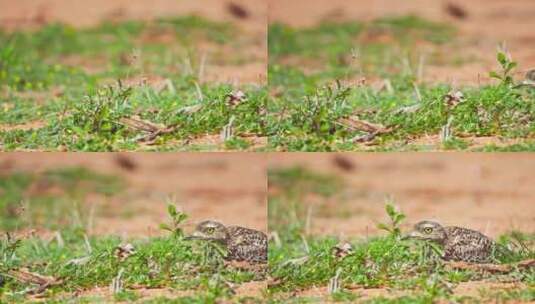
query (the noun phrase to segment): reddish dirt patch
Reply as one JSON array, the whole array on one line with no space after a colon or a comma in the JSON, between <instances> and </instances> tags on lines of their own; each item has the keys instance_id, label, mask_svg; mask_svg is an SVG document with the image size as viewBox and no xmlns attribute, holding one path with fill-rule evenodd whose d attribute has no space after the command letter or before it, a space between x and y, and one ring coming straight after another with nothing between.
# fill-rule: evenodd
<instances>
[{"instance_id":1,"label":"reddish dirt patch","mask_svg":"<svg viewBox=\"0 0 535 304\"><path fill-rule=\"evenodd\" d=\"M64 92L64 88L61 86L52 87L47 91L16 91L10 90L7 86L0 89L0 98L2 98L2 110L6 112L10 110L15 106L11 100L14 96L22 99L26 99L34 101L38 104L42 104L54 98L62 96Z\"/></svg>"},{"instance_id":2,"label":"reddish dirt patch","mask_svg":"<svg viewBox=\"0 0 535 304\"><path fill-rule=\"evenodd\" d=\"M532 51L535 47L535 32L531 29L535 28L535 2L530 0L518 0L514 1L500 0L472 0L468 1L416 0L405 1L389 0L376 0L372 1L364 0L298 0L290 1L280 0L271 0L269 7L269 22L283 22L295 26L312 26L323 20L371 20L386 16L399 16L414 14L428 19L452 24L459 30L457 41L446 45L437 51L442 55L445 62L454 62L458 59L464 59L460 65L449 64L438 66L427 65L424 71L424 79L428 81L441 81L450 82L458 85L483 83L489 81L487 76L489 71L497 68L495 57L497 45L506 41L507 48L519 65L519 75L535 66L535 56ZM466 14L465 18L454 17L446 7L449 2L462 9Z\"/></svg>"},{"instance_id":3,"label":"reddish dirt patch","mask_svg":"<svg viewBox=\"0 0 535 304\"><path fill-rule=\"evenodd\" d=\"M148 236L161 234L159 224L168 221L166 210L166 198L175 197L178 207L190 215L186 229L191 230L194 224L205 219L214 219L230 225L239 225L266 231L267 220L266 215L266 195L265 158L259 154L237 153L225 153L221 154L211 153L145 153L131 154L101 153L40 153L37 158L34 153L3 153L0 157L0 167L6 172L19 170L37 172L52 168L75 166L83 166L98 172L118 175L124 178L127 183L126 192L113 199L96 198L90 202L95 207L95 220L90 233L99 234L116 234L130 236Z\"/></svg>"},{"instance_id":4,"label":"reddish dirt patch","mask_svg":"<svg viewBox=\"0 0 535 304\"><path fill-rule=\"evenodd\" d=\"M238 297L258 297L258 296L263 294L267 290L267 286L266 282L262 281L258 281L254 282L250 282L244 283L240 285L235 290L237 298Z\"/></svg>"},{"instance_id":5,"label":"reddish dirt patch","mask_svg":"<svg viewBox=\"0 0 535 304\"><path fill-rule=\"evenodd\" d=\"M195 296L195 290L177 290L165 288L155 288L149 289L140 287L131 289L136 293L139 298L138 301L148 300L160 297L170 299L174 299L182 297ZM74 295L65 295L64 299L91 298L99 301L114 302L114 298L109 288L102 287L100 288L95 288L75 293ZM248 282L239 285L238 287L234 289L235 293L235 297L260 297L266 288L266 284L263 282Z\"/></svg>"},{"instance_id":6,"label":"reddish dirt patch","mask_svg":"<svg viewBox=\"0 0 535 304\"><path fill-rule=\"evenodd\" d=\"M529 233L535 233L535 189L531 186L535 180L535 156L530 154L429 153L415 153L403 154L397 153L377 154L355 153L348 154L318 153L311 154L301 153L276 154L269 154L269 168L278 168L301 165L312 170L340 176L346 185L339 195L327 200L313 196L307 197L307 204L311 207L312 217L310 232L314 234L349 236L365 236L381 233L376 227L376 223L388 221L383 207L390 196L408 217L402 229L407 229L416 222L423 219L436 219L446 225L455 225L467 227L481 231L493 237L514 229ZM340 166L341 160L334 157L341 158L352 166Z\"/></svg>"},{"instance_id":7,"label":"reddish dirt patch","mask_svg":"<svg viewBox=\"0 0 535 304\"><path fill-rule=\"evenodd\" d=\"M478 137L470 136L461 138L468 144L468 148L471 149L483 148L489 145L493 145L497 147L505 147L517 144L521 144L526 142L526 140L517 138L512 139L508 138L501 138L497 136L488 136ZM425 135L419 138L412 140L410 140L407 144L416 146L420 148L424 149L429 152L442 151L443 147L439 134L435 135ZM373 146L369 147L373 149Z\"/></svg>"},{"instance_id":8,"label":"reddish dirt patch","mask_svg":"<svg viewBox=\"0 0 535 304\"><path fill-rule=\"evenodd\" d=\"M191 146L191 145L196 146L205 146L212 147L215 149L220 150L224 148L224 142L219 134L212 135L208 134L188 141L187 144ZM267 146L267 137L259 137L253 135L249 136L243 136L238 138L245 140L251 144L247 150L254 151L263 147Z\"/></svg>"},{"instance_id":9,"label":"reddish dirt patch","mask_svg":"<svg viewBox=\"0 0 535 304\"><path fill-rule=\"evenodd\" d=\"M490 292L494 293L503 291L523 289L527 287L525 284L519 283L503 283L480 281L473 281L469 282L463 282L454 287L452 291L455 295L460 297L462 296L476 298L488 298ZM411 296L412 292L409 290L399 290L388 288L370 288L352 287L350 286L345 288L358 295L358 301L364 301L379 297L391 299L406 296ZM321 299L322 303L334 303L328 295L328 291L326 287L316 287L295 293L295 296L311 298Z\"/></svg>"},{"instance_id":10,"label":"reddish dirt patch","mask_svg":"<svg viewBox=\"0 0 535 304\"><path fill-rule=\"evenodd\" d=\"M74 301L79 298L89 298L97 302L115 302L114 297L112 293L109 288L101 287L77 292L74 294L67 294L64 296L57 297L66 300L70 300ZM153 299L159 297L163 297L171 299L182 297L193 296L195 291L180 291L168 289L149 289L141 288L139 289L133 289L141 301L142 300ZM34 300L38 300L37 296Z\"/></svg>"},{"instance_id":11,"label":"reddish dirt patch","mask_svg":"<svg viewBox=\"0 0 535 304\"><path fill-rule=\"evenodd\" d=\"M45 122L41 121L34 121L22 124L10 125L4 125L0 124L0 131L16 131L14 130L25 131L35 129L43 128L46 124Z\"/></svg>"},{"instance_id":12,"label":"reddish dirt patch","mask_svg":"<svg viewBox=\"0 0 535 304\"><path fill-rule=\"evenodd\" d=\"M395 298L407 295L408 291L393 290L386 288L361 288L357 287L349 288L345 287L350 291L358 296L358 301L362 301L369 300L373 298L381 297L388 298ZM315 298L319 300L323 303L337 303L328 296L328 287L315 287L306 290L300 291L295 293L296 296L308 298Z\"/></svg>"},{"instance_id":13,"label":"reddish dirt patch","mask_svg":"<svg viewBox=\"0 0 535 304\"><path fill-rule=\"evenodd\" d=\"M479 297L487 295L491 292L497 292L502 291L523 289L527 287L525 284L519 283L502 283L479 281L473 281L471 282L465 282L461 283L454 288L454 293L458 295L468 296L473 297Z\"/></svg>"}]
</instances>

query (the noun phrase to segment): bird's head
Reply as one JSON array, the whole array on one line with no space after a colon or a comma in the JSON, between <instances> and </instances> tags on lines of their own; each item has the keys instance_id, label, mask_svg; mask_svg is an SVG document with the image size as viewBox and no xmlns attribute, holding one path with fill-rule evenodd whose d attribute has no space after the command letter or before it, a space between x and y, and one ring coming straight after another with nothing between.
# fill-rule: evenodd
<instances>
[{"instance_id":1,"label":"bird's head","mask_svg":"<svg viewBox=\"0 0 535 304\"><path fill-rule=\"evenodd\" d=\"M215 221L208 220L202 222L197 225L195 231L189 236L185 239L192 239L214 241L225 243L228 239L229 235L227 229L224 225L220 223Z\"/></svg>"},{"instance_id":2,"label":"bird's head","mask_svg":"<svg viewBox=\"0 0 535 304\"><path fill-rule=\"evenodd\" d=\"M438 222L430 221L421 221L415 225L413 231L406 235L406 238L416 239L430 241L442 244L444 243L447 237L446 230Z\"/></svg>"},{"instance_id":3,"label":"bird's head","mask_svg":"<svg viewBox=\"0 0 535 304\"><path fill-rule=\"evenodd\" d=\"M535 69L532 69L528 71L527 72L525 76L526 80L532 81L535 82Z\"/></svg>"}]
</instances>

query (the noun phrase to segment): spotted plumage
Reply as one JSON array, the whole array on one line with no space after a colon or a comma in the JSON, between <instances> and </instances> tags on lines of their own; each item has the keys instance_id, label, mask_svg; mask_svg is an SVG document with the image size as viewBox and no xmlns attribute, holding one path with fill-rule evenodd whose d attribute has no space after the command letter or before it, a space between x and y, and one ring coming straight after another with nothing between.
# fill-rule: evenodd
<instances>
[{"instance_id":1,"label":"spotted plumage","mask_svg":"<svg viewBox=\"0 0 535 304\"><path fill-rule=\"evenodd\" d=\"M528 85L535 86L535 69L528 70L525 76L524 84Z\"/></svg>"},{"instance_id":2,"label":"spotted plumage","mask_svg":"<svg viewBox=\"0 0 535 304\"><path fill-rule=\"evenodd\" d=\"M192 235L187 238L192 239L197 239L201 240L214 241L226 247L227 251L226 259L230 261L243 261L253 263L267 263L267 236L263 232L247 228L236 226L226 226L218 222L208 220L198 224Z\"/></svg>"},{"instance_id":3,"label":"spotted plumage","mask_svg":"<svg viewBox=\"0 0 535 304\"><path fill-rule=\"evenodd\" d=\"M526 72L526 80L532 82L530 83L535 83L535 69L533 69Z\"/></svg>"},{"instance_id":4,"label":"spotted plumage","mask_svg":"<svg viewBox=\"0 0 535 304\"><path fill-rule=\"evenodd\" d=\"M488 263L492 261L492 256L496 246L495 242L483 234L477 231L465 228L452 226L444 227L437 222L429 221L421 221L415 225L414 230L408 234L409 238L431 241L441 246L443 250L443 254L442 259L450 261L462 261L474 263Z\"/></svg>"}]
</instances>

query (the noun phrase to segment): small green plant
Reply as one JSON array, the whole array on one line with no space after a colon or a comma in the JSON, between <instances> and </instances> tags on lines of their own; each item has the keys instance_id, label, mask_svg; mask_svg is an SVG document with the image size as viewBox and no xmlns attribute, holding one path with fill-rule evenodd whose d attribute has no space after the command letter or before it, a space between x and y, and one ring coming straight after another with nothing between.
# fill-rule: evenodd
<instances>
[{"instance_id":1,"label":"small green plant","mask_svg":"<svg viewBox=\"0 0 535 304\"><path fill-rule=\"evenodd\" d=\"M2 272L6 272L13 267L13 262L15 257L15 253L21 244L21 240L14 238L10 233L6 233L4 238L0 242L0 277Z\"/></svg>"},{"instance_id":2,"label":"small green plant","mask_svg":"<svg viewBox=\"0 0 535 304\"><path fill-rule=\"evenodd\" d=\"M239 138L233 138L226 140L224 143L226 149L229 150L244 150L250 147L250 143L246 140Z\"/></svg>"},{"instance_id":3,"label":"small green plant","mask_svg":"<svg viewBox=\"0 0 535 304\"><path fill-rule=\"evenodd\" d=\"M390 223L386 224L387 223L381 223L377 224L377 227L382 230L389 232L391 236L397 238L401 236L401 232L400 225L402 221L406 218L406 215L401 212L397 210L391 202L387 202L385 209L390 219Z\"/></svg>"},{"instance_id":4,"label":"small green plant","mask_svg":"<svg viewBox=\"0 0 535 304\"><path fill-rule=\"evenodd\" d=\"M497 52L497 60L501 67L501 71L499 72L495 71L491 71L489 74L490 77L500 80L501 85L512 86L514 85L513 75L513 70L517 65L517 63L513 61L509 55L502 51Z\"/></svg>"},{"instance_id":5,"label":"small green plant","mask_svg":"<svg viewBox=\"0 0 535 304\"><path fill-rule=\"evenodd\" d=\"M205 54L197 49L204 43L210 41L231 47L241 40L240 31L231 24L215 22L194 16L185 16L147 21L106 22L96 27L81 29L61 24L46 25L35 31L0 32L0 120L10 128L0 128L0 150L24 149L43 150L109 151L124 150L180 150L249 149L251 136L265 136L263 114L267 99L266 85L247 84L239 87L247 95L247 101L230 107L226 97L235 88L227 83L201 81L205 63ZM233 127L233 140L226 143L200 140L199 144L194 139L219 134L233 115L237 118ZM232 54L217 53L217 63L234 65L238 68L247 62L238 59L244 48L236 48ZM155 32L165 33L167 41L163 43L158 39L148 39ZM110 85L110 79L121 79L124 85ZM76 59L74 63L68 61L71 57ZM179 67L180 73L176 72L175 67Z\"/></svg>"},{"instance_id":6,"label":"small green plant","mask_svg":"<svg viewBox=\"0 0 535 304\"><path fill-rule=\"evenodd\" d=\"M9 231L25 228L29 226L43 228L58 228L75 224L83 226L83 219L91 211L86 203L89 195L112 197L119 194L124 188L123 180L117 176L104 174L90 170L84 167L61 167L40 172L14 172L0 176L0 230ZM62 216L63 213L73 214L72 218ZM38 185L41 191L30 191ZM50 193L49 189L55 189L55 193Z\"/></svg>"},{"instance_id":7,"label":"small green plant","mask_svg":"<svg viewBox=\"0 0 535 304\"><path fill-rule=\"evenodd\" d=\"M120 81L117 86L108 86L107 88L99 90L96 94L85 96L85 100L75 105L73 116L73 121L75 128L82 128L85 132L94 133L108 132L113 134L122 129L119 119L124 117L129 108L129 98L132 92L132 87L124 87Z\"/></svg>"},{"instance_id":8,"label":"small green plant","mask_svg":"<svg viewBox=\"0 0 535 304\"><path fill-rule=\"evenodd\" d=\"M346 302L344 303L350 302L354 302L358 297L357 295L348 291L343 290L332 293L331 296L330 294L332 301L337 302Z\"/></svg>"},{"instance_id":9,"label":"small green plant","mask_svg":"<svg viewBox=\"0 0 535 304\"><path fill-rule=\"evenodd\" d=\"M172 236L177 239L183 238L184 234L182 227L183 222L189 217L184 213L177 210L174 204L169 203L167 208L168 214L171 219L171 224L167 224L163 223L160 226L161 229L171 232Z\"/></svg>"},{"instance_id":10,"label":"small green plant","mask_svg":"<svg viewBox=\"0 0 535 304\"><path fill-rule=\"evenodd\" d=\"M135 302L141 297L134 291L127 290L125 291L121 291L115 294L114 293L114 297L115 301L122 302Z\"/></svg>"}]
</instances>

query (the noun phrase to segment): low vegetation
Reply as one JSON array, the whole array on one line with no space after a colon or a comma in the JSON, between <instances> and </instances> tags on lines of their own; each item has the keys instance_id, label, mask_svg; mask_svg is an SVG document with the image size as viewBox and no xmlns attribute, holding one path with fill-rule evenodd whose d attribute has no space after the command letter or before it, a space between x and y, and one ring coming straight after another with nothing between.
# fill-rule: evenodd
<instances>
[{"instance_id":1,"label":"low vegetation","mask_svg":"<svg viewBox=\"0 0 535 304\"><path fill-rule=\"evenodd\" d=\"M456 29L444 24L435 23L413 16L390 19L383 19L368 23L324 23L312 28L296 29L280 24L270 25L269 46L270 54L269 73L270 95L268 123L270 148L279 151L365 151L449 150L506 151L533 150L530 139L533 135L535 117L533 108L535 93L532 86L523 85L514 75L516 64L504 50L498 52L499 71L489 71L489 76L496 79L495 83L475 87L470 85L426 82L422 75L427 66L457 66L469 58L453 58L442 47L456 48Z\"/></svg>"},{"instance_id":2,"label":"low vegetation","mask_svg":"<svg viewBox=\"0 0 535 304\"><path fill-rule=\"evenodd\" d=\"M255 138L262 136L264 125L261 113L265 111L266 93L264 85L245 84L238 86L206 80L206 71L214 64L239 66L255 59L244 55L242 49L251 41L230 24L213 22L197 17L179 17L148 22L132 21L117 23L105 23L95 28L77 29L61 24L48 25L34 32L0 33L0 150L103 151L132 150L200 150L235 149L240 150L253 148Z\"/></svg>"},{"instance_id":3,"label":"low vegetation","mask_svg":"<svg viewBox=\"0 0 535 304\"><path fill-rule=\"evenodd\" d=\"M379 223L379 228L386 231L386 235L341 240L330 236L317 236L306 232L307 221L315 221L308 218L305 205L301 199L308 194L333 196L335 192L317 191L317 189L337 189L340 184L335 177L311 172L304 169L293 168L270 172L271 187L277 190L269 197L269 230L275 234L269 245L269 263L272 279L268 292L274 303L314 303L320 301L359 301L369 303L433 303L440 301L469 302L502 301L513 299L527 301L535 300L533 288L535 279L533 267L523 268L516 263L535 258L534 244L535 236L517 231L501 236L497 241L506 248L515 248L504 254L496 257L495 264L512 266L505 273L493 273L477 268L454 268L440 259L440 254L435 247L428 243L403 240L400 226L405 216L391 204L386 203L386 210L391 222ZM460 284L483 280L489 284L479 296L458 295L454 290ZM492 290L491 282L515 282L519 287L502 291ZM371 289L383 290L376 297L362 297L360 292ZM308 293L313 287L317 292Z\"/></svg>"},{"instance_id":4,"label":"low vegetation","mask_svg":"<svg viewBox=\"0 0 535 304\"><path fill-rule=\"evenodd\" d=\"M220 247L208 242L186 240L183 228L188 221L187 215L177 210L170 200L168 209L169 219L161 224L162 232L160 237L140 238L90 234L88 227L89 206L83 198L88 195L114 195L120 191L125 184L115 176L101 175L86 169L68 168L35 174L13 173L1 179L0 201L2 230L5 231L0 238L0 302L19 303L41 300L47 303L70 303L74 301L81 303L134 301L150 303L217 303L221 301L235 301L260 302L262 294L262 278L255 270L230 267L223 258L225 253ZM239 290L244 283L260 284L255 296L242 295ZM27 199L26 209L6 215L6 210L17 209L10 203Z\"/></svg>"}]
</instances>

